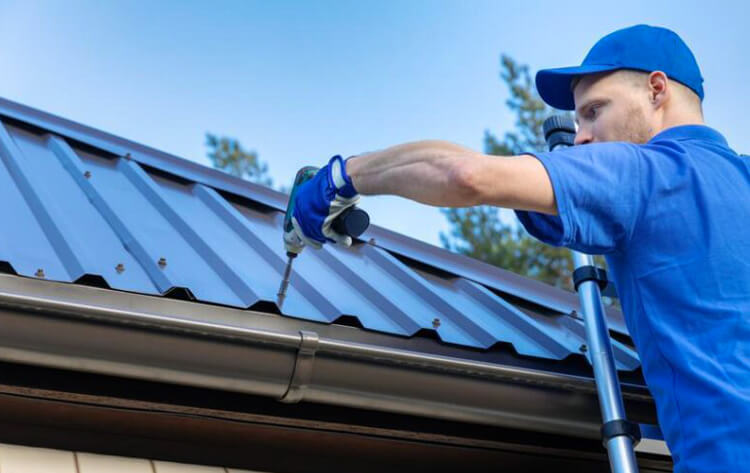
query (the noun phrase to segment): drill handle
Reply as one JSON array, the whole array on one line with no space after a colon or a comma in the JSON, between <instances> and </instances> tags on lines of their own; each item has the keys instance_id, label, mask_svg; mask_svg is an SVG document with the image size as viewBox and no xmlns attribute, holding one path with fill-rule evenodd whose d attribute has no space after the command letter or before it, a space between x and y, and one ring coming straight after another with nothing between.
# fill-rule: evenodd
<instances>
[{"instance_id":1,"label":"drill handle","mask_svg":"<svg viewBox=\"0 0 750 473\"><path fill-rule=\"evenodd\" d=\"M353 206L344 210L332 223L332 229L340 234L347 235L353 238L357 238L369 227L370 219L368 213L357 207Z\"/></svg>"}]
</instances>

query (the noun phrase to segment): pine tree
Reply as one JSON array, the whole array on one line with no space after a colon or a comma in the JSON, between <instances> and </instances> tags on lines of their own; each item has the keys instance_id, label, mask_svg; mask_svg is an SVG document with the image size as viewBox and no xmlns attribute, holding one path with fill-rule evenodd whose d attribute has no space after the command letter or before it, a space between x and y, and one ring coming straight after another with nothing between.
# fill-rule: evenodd
<instances>
[{"instance_id":1,"label":"pine tree","mask_svg":"<svg viewBox=\"0 0 750 473\"><path fill-rule=\"evenodd\" d=\"M237 139L226 137L218 137L210 133L206 133L206 145L209 149L208 156L214 167L233 175L269 187L273 186L272 178L269 176L267 164L260 161L256 152L245 150Z\"/></svg>"}]
</instances>

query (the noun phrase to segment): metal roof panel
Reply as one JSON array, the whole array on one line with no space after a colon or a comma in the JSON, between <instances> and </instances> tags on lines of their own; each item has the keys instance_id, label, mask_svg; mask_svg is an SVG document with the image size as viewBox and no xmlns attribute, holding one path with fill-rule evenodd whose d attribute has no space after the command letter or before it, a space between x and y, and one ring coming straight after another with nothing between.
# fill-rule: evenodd
<instances>
[{"instance_id":1,"label":"metal roof panel","mask_svg":"<svg viewBox=\"0 0 750 473\"><path fill-rule=\"evenodd\" d=\"M286 259L281 239L283 195L128 141L0 99L0 196L4 198L3 214L7 224L0 239L0 261L7 261L21 275L74 283L92 275L113 289L180 297L240 308L273 306ZM289 293L279 312L286 316L326 323L353 317L366 329L408 337L424 331L433 331L442 342L483 350L504 343L511 345L519 355L554 360L578 354L585 341L581 324L570 312L577 306L573 295L403 237L375 227L367 233L377 239L347 248L329 245L319 251L307 250L295 262ZM638 367L637 354L624 343L614 341L618 369L632 370ZM614 330L624 331L614 312Z\"/></svg>"}]
</instances>

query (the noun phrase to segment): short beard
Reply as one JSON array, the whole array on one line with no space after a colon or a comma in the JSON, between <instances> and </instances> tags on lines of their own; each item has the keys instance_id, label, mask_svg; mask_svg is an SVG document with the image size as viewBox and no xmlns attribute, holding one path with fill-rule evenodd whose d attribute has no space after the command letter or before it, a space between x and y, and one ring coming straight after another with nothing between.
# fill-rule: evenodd
<instances>
[{"instance_id":1,"label":"short beard","mask_svg":"<svg viewBox=\"0 0 750 473\"><path fill-rule=\"evenodd\" d=\"M642 109L636 106L631 108L627 113L625 119L619 127L614 132L614 141L623 141L638 144L645 144L652 138L652 129L648 124Z\"/></svg>"}]
</instances>

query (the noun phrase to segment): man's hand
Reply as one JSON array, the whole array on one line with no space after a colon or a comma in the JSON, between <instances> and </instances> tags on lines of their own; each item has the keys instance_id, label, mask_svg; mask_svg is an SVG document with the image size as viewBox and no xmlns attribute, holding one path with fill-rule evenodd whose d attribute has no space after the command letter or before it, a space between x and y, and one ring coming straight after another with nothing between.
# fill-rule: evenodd
<instances>
[{"instance_id":1,"label":"man's hand","mask_svg":"<svg viewBox=\"0 0 750 473\"><path fill-rule=\"evenodd\" d=\"M354 205L359 201L359 196L346 172L344 160L339 155L332 157L327 165L319 170L314 177L300 186L296 194L292 222L294 227L293 234L283 236L287 240L292 240L296 237L311 247L318 249L327 241L339 243L350 246L352 242L351 237L335 232L332 227L333 222L345 209Z\"/></svg>"}]
</instances>

